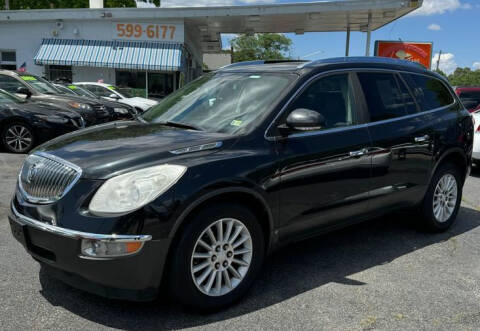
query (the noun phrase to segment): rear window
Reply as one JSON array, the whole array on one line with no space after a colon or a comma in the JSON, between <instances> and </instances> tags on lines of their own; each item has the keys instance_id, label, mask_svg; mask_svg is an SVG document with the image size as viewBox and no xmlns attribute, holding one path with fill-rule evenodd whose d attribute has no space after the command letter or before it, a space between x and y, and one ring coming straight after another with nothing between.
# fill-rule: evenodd
<instances>
[{"instance_id":1,"label":"rear window","mask_svg":"<svg viewBox=\"0 0 480 331\"><path fill-rule=\"evenodd\" d=\"M410 87L420 107L421 111L428 111L450 105L455 102L452 95L443 82L435 78L422 75L412 74L402 74L407 83Z\"/></svg>"},{"instance_id":2,"label":"rear window","mask_svg":"<svg viewBox=\"0 0 480 331\"><path fill-rule=\"evenodd\" d=\"M390 73L378 73L366 72L364 73L358 73L358 77L362 86L368 107L371 122L375 122L400 117L406 115L405 99L402 91L399 86L395 75Z\"/></svg>"}]
</instances>

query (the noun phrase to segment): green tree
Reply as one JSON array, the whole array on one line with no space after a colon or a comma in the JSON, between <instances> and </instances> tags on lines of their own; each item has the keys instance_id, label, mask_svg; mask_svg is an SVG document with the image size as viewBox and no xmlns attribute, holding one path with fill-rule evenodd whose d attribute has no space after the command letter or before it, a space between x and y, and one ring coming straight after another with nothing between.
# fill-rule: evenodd
<instances>
[{"instance_id":1,"label":"green tree","mask_svg":"<svg viewBox=\"0 0 480 331\"><path fill-rule=\"evenodd\" d=\"M480 86L480 70L476 70L474 71L467 67L468 68L457 68L454 73L448 76L449 81L451 85L456 86Z\"/></svg>"},{"instance_id":2,"label":"green tree","mask_svg":"<svg viewBox=\"0 0 480 331\"><path fill-rule=\"evenodd\" d=\"M290 58L291 45L292 43L291 39L281 34L267 33L265 34L256 34L251 36L247 35L241 35L231 40L231 44L234 52L233 57L234 62L257 60L278 60Z\"/></svg>"}]
</instances>

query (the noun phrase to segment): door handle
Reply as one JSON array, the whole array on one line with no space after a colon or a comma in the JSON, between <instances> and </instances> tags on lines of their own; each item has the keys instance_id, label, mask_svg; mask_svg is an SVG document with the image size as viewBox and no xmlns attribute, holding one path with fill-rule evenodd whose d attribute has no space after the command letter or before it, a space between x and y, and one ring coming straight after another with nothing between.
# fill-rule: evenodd
<instances>
[{"instance_id":1,"label":"door handle","mask_svg":"<svg viewBox=\"0 0 480 331\"><path fill-rule=\"evenodd\" d=\"M359 157L367 154L368 152L369 151L365 148L363 149L349 152L350 157Z\"/></svg>"},{"instance_id":2,"label":"door handle","mask_svg":"<svg viewBox=\"0 0 480 331\"><path fill-rule=\"evenodd\" d=\"M423 135L425 136L415 137L414 139L416 143L419 143L428 141L430 138L430 136L428 135Z\"/></svg>"}]
</instances>

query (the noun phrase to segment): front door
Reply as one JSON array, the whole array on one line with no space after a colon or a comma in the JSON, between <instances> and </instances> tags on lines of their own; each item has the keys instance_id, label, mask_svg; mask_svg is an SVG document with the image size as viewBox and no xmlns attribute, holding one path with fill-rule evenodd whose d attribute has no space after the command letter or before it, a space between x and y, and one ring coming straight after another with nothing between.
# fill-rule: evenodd
<instances>
[{"instance_id":1,"label":"front door","mask_svg":"<svg viewBox=\"0 0 480 331\"><path fill-rule=\"evenodd\" d=\"M278 143L281 185L279 193L280 205L280 224L279 237L307 237L326 227L338 225L344 221L359 220L367 209L367 204L371 164L368 150L371 145L367 128L363 123L363 116L358 111L355 89L358 83L354 74L346 72L321 77L311 82L290 105L282 117L286 118L291 111L302 108L318 111L325 119L325 125L317 130L305 132L294 132ZM282 119L279 124L286 120Z\"/></svg>"}]
</instances>

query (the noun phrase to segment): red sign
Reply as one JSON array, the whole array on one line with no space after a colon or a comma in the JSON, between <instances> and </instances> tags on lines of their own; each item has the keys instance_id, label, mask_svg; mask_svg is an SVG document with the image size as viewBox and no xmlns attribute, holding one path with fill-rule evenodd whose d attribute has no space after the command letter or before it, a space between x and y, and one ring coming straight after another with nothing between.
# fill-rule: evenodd
<instances>
[{"instance_id":1,"label":"red sign","mask_svg":"<svg viewBox=\"0 0 480 331\"><path fill-rule=\"evenodd\" d=\"M376 41L375 46L375 56L385 57L398 59L407 60L419 63L430 69L432 60L433 43L429 42L414 42L392 41Z\"/></svg>"}]
</instances>

